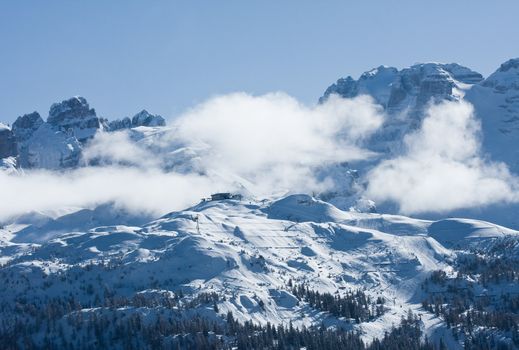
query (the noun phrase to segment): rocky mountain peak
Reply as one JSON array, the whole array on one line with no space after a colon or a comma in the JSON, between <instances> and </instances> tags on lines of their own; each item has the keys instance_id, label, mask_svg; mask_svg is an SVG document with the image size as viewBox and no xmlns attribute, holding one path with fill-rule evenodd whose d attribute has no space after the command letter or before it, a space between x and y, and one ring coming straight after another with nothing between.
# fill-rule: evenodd
<instances>
[{"instance_id":1,"label":"rocky mountain peak","mask_svg":"<svg viewBox=\"0 0 519 350\"><path fill-rule=\"evenodd\" d=\"M49 115L47 122L53 125L58 125L62 122L68 119L79 117L87 117L95 114L95 110L90 108L88 103L84 97L76 96L58 103L54 103L50 108Z\"/></svg>"},{"instance_id":2,"label":"rocky mountain peak","mask_svg":"<svg viewBox=\"0 0 519 350\"><path fill-rule=\"evenodd\" d=\"M399 72L395 80L391 85L390 97L386 107L389 113L400 113L408 109L410 116L415 116L421 113L428 103L432 101L453 100L459 100L463 95L460 91L466 88L461 84L473 84L482 80L482 75L458 64L423 63L414 65Z\"/></svg>"},{"instance_id":3,"label":"rocky mountain peak","mask_svg":"<svg viewBox=\"0 0 519 350\"><path fill-rule=\"evenodd\" d=\"M84 97L76 96L58 103L54 103L50 108L48 119L45 122L37 111L18 117L14 123L12 129L6 125L0 123L0 159L11 157L15 160L15 165L22 168L36 168L57 169L74 167L78 166L84 146L99 130L112 131L142 126L152 127L165 125L165 119L159 115L155 115L143 110L131 118L126 117L121 120L115 120L108 123L106 119L97 117L95 110L91 108Z\"/></svg>"},{"instance_id":4,"label":"rocky mountain peak","mask_svg":"<svg viewBox=\"0 0 519 350\"><path fill-rule=\"evenodd\" d=\"M463 100L466 91L483 80L482 75L468 68L455 63L446 64L431 62L429 63L419 63L401 70L393 67L380 66L364 73L356 80L350 76L340 79L334 84L328 87L318 102L323 103L330 95L335 94L345 98L351 98L361 95L370 95L379 104L383 107L388 115L384 128L372 136L370 147L378 152L386 152L399 149L399 142L406 133L420 126L424 111L431 102Z\"/></svg>"},{"instance_id":5,"label":"rocky mountain peak","mask_svg":"<svg viewBox=\"0 0 519 350\"><path fill-rule=\"evenodd\" d=\"M141 126L150 126L148 127L165 126L166 124L165 119L159 115L153 115L144 109L138 113L131 118L127 117L120 119L114 120L109 123L109 130L114 131L124 129L128 129Z\"/></svg>"},{"instance_id":6,"label":"rocky mountain peak","mask_svg":"<svg viewBox=\"0 0 519 350\"><path fill-rule=\"evenodd\" d=\"M502 72L506 72L512 69L517 70L519 70L519 58L514 58L512 59L511 59L502 64L498 70L498 71Z\"/></svg>"},{"instance_id":7,"label":"rocky mountain peak","mask_svg":"<svg viewBox=\"0 0 519 350\"><path fill-rule=\"evenodd\" d=\"M113 120L108 123L108 130L113 131L115 131L125 129L130 129L132 126L132 122L130 118L129 117L125 117L125 118Z\"/></svg>"},{"instance_id":8,"label":"rocky mountain peak","mask_svg":"<svg viewBox=\"0 0 519 350\"><path fill-rule=\"evenodd\" d=\"M334 84L327 88L324 94L318 101L322 104L330 95L335 94L345 98L352 98L359 95L370 95L381 105L386 106L389 98L390 85L395 79L399 70L393 67L380 66L362 74L358 80L356 80L349 76L345 78L341 78Z\"/></svg>"},{"instance_id":9,"label":"rocky mountain peak","mask_svg":"<svg viewBox=\"0 0 519 350\"><path fill-rule=\"evenodd\" d=\"M462 94L459 90L465 89L465 84L476 84L483 80L482 75L458 64L420 63L401 70L393 67L380 66L364 73L356 80L350 76L340 79L334 84L327 88L324 94L320 99L320 103L324 102L331 94L337 94L342 97L349 98L366 94L371 96L391 114L398 114L405 111L412 115L418 115L431 100L455 100L460 98Z\"/></svg>"},{"instance_id":10,"label":"rocky mountain peak","mask_svg":"<svg viewBox=\"0 0 519 350\"><path fill-rule=\"evenodd\" d=\"M39 113L37 111L18 117L13 124L12 129L14 134L19 141L24 141L31 137L32 135L44 122Z\"/></svg>"},{"instance_id":11,"label":"rocky mountain peak","mask_svg":"<svg viewBox=\"0 0 519 350\"><path fill-rule=\"evenodd\" d=\"M165 126L165 121L163 117L159 115L154 115L143 109L143 110L136 114L132 119L132 127L143 126Z\"/></svg>"},{"instance_id":12,"label":"rocky mountain peak","mask_svg":"<svg viewBox=\"0 0 519 350\"><path fill-rule=\"evenodd\" d=\"M79 141L83 142L92 137L101 127L100 119L96 115L95 109L91 108L85 98L78 96L65 100L59 103L55 103L51 106L47 122L59 130L73 133Z\"/></svg>"}]
</instances>

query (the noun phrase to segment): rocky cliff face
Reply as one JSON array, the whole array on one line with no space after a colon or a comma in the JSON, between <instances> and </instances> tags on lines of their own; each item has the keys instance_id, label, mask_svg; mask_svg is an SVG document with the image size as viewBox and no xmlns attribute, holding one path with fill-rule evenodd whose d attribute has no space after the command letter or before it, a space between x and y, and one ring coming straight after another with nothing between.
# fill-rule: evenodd
<instances>
[{"instance_id":1,"label":"rocky cliff face","mask_svg":"<svg viewBox=\"0 0 519 350\"><path fill-rule=\"evenodd\" d=\"M17 118L12 127L14 133L18 141L21 142L27 141L33 134L44 122L44 121L36 110L35 112L21 116L21 117Z\"/></svg>"},{"instance_id":2,"label":"rocky cliff face","mask_svg":"<svg viewBox=\"0 0 519 350\"><path fill-rule=\"evenodd\" d=\"M15 156L17 151L16 141L13 133L11 129L7 126L1 123L0 124L0 159Z\"/></svg>"},{"instance_id":3,"label":"rocky cliff face","mask_svg":"<svg viewBox=\"0 0 519 350\"><path fill-rule=\"evenodd\" d=\"M481 124L482 153L485 158L505 163L512 174L519 175L519 110L519 57L503 63L496 71L485 79L478 73L456 64L419 64L402 70L386 67L380 67L364 73L358 80L349 77L340 79L326 90L319 102L324 102L332 93L345 97L353 97L364 94L371 95L384 109L387 114L385 124L378 132L373 135L367 144L372 150L380 152L382 158L400 153L405 146L403 142L405 135L422 125L423 110L430 103L463 100L473 104L476 118ZM469 212L463 210L452 214L458 216L477 216L514 226L518 225L514 214L518 209L513 206L490 208ZM336 199L325 198L332 202ZM392 207L384 210L393 211Z\"/></svg>"},{"instance_id":4,"label":"rocky cliff face","mask_svg":"<svg viewBox=\"0 0 519 350\"><path fill-rule=\"evenodd\" d=\"M136 114L132 119L132 127L143 126L165 126L165 122L164 118L159 115L155 115L151 114L145 110L142 110L142 111Z\"/></svg>"},{"instance_id":5,"label":"rocky cliff face","mask_svg":"<svg viewBox=\"0 0 519 350\"><path fill-rule=\"evenodd\" d=\"M130 129L132 126L132 122L130 118L129 117L125 117L125 118L112 121L108 123L108 130L113 131L115 131L125 129Z\"/></svg>"},{"instance_id":6,"label":"rocky cliff face","mask_svg":"<svg viewBox=\"0 0 519 350\"><path fill-rule=\"evenodd\" d=\"M131 118L127 117L122 119L118 119L113 121L108 124L108 130L113 131L124 129L128 129L141 126L147 126L151 127L164 126L166 125L165 120L162 116L158 115L154 115L145 110L141 111Z\"/></svg>"},{"instance_id":7,"label":"rocky cliff face","mask_svg":"<svg viewBox=\"0 0 519 350\"><path fill-rule=\"evenodd\" d=\"M47 122L56 129L75 137L81 142L83 143L94 136L96 132L102 128L102 125L93 108L90 108L85 98L77 96L52 105L49 112L49 116Z\"/></svg>"},{"instance_id":8,"label":"rocky cliff face","mask_svg":"<svg viewBox=\"0 0 519 350\"><path fill-rule=\"evenodd\" d=\"M463 97L463 90L467 89L466 84L472 84L477 83L484 78L478 73L474 72L467 68L456 64L444 64L429 63L425 64L418 64L400 71L395 80L391 83L390 96L386 108L390 114L400 113L409 110L409 114L416 118L422 112L429 102L434 102L444 100L458 100Z\"/></svg>"},{"instance_id":9,"label":"rocky cliff face","mask_svg":"<svg viewBox=\"0 0 519 350\"><path fill-rule=\"evenodd\" d=\"M400 70L393 67L380 66L361 75L359 79L355 80L350 76L340 79L334 84L327 88L319 102L323 102L332 94L337 94L345 98L349 98L365 94L370 95L391 114L397 114L405 112L414 115L419 114L431 100L455 100L462 97L461 90L467 89L467 85L478 83L484 79L480 74L457 64L424 63Z\"/></svg>"},{"instance_id":10,"label":"rocky cliff face","mask_svg":"<svg viewBox=\"0 0 519 350\"><path fill-rule=\"evenodd\" d=\"M370 144L372 149L379 152L388 152L399 151L400 143L404 135L420 126L423 116L423 112L428 104L447 100L452 101L461 100L472 87L483 82L482 75L470 69L457 64L424 63L415 65L401 70L391 67L381 66L365 73L357 80L350 77L340 79L328 88L320 99L321 104L332 94L337 94L343 97L349 98L365 94L372 96L383 107L388 115L385 126L372 137Z\"/></svg>"},{"instance_id":11,"label":"rocky cliff face","mask_svg":"<svg viewBox=\"0 0 519 350\"><path fill-rule=\"evenodd\" d=\"M401 70L393 67L380 66L362 74L358 80L354 80L351 76L339 79L336 83L327 88L324 94L319 100L322 104L331 94L337 94L346 98L350 98L360 95L371 95L377 103L384 107L388 117L383 128L372 136L370 146L374 151L386 153L399 151L401 146L400 141L406 133L419 127L423 116L423 112L429 103L447 100L460 100L471 86L480 82L484 79L480 74L457 64L424 63L415 65Z\"/></svg>"},{"instance_id":12,"label":"rocky cliff face","mask_svg":"<svg viewBox=\"0 0 519 350\"><path fill-rule=\"evenodd\" d=\"M39 127L45 123L37 111L32 113L27 114L17 118L13 125L13 132L17 141L17 148L18 164L26 168L32 167L29 161L28 151L29 141L35 132Z\"/></svg>"}]
</instances>

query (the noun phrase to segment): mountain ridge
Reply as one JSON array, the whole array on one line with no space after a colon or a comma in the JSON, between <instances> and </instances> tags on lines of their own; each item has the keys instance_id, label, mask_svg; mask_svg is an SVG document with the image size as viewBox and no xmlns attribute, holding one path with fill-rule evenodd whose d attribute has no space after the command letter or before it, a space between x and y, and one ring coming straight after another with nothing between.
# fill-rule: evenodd
<instances>
[{"instance_id":1,"label":"mountain ridge","mask_svg":"<svg viewBox=\"0 0 519 350\"><path fill-rule=\"evenodd\" d=\"M0 124L0 171L14 177L25 175L25 169L50 169L68 174L74 171L114 169L153 170L166 175L211 175L242 195L235 200L226 195L204 200L187 208L158 215L135 209L123 200L94 202L78 207L55 208L6 216L0 224L0 291L0 336L15 348L22 341L36 348L45 346L129 348L129 344L144 348L217 343L214 347L227 349L241 343L239 336L217 327L225 322L235 329L239 323L249 340L264 328L287 326L293 340L296 332L334 330L333 338L344 336L375 346L395 332L398 339L411 339L425 348L445 346L450 349L503 347L509 349L519 348L519 314L516 307L519 293L519 231L492 222L513 222L516 207L507 204L491 205L490 223L482 211L468 217L462 208L436 218L420 219L399 215L364 196L365 176L374 162L325 164L313 169L321 179L333 178L340 186L313 195L281 192L265 198L252 195L253 184L239 174L203 166L202 157L215 158L206 142L186 143L177 126L167 127L163 118L143 110L133 117L110 121L99 117L83 97L74 97L52 106L46 122L36 111L20 117L10 126ZM368 92L388 115L383 127L368 138L367 145L384 160L398 153L404 139L420 126L426 106L447 101L472 101L487 140L483 142L483 150L514 168L515 119L519 74L519 60L510 60L487 78L456 64L420 64L401 70L381 66L364 74L357 80L346 78L327 90L329 96L336 92L353 99ZM164 197L177 195L172 189L160 189ZM124 144L121 154L115 145Z\"/></svg>"},{"instance_id":2,"label":"mountain ridge","mask_svg":"<svg viewBox=\"0 0 519 350\"><path fill-rule=\"evenodd\" d=\"M381 66L364 73L356 80L350 76L341 79L328 87L319 99L319 103L323 103L332 93L349 99L363 94L371 95L386 111L390 117L386 122L385 130L374 136L381 145L373 147L378 151L382 150L389 151L396 146L390 144L401 139L406 133L419 127L423 116L423 112L429 103L433 102L466 100L474 105L476 114L483 122L483 132L488 132L488 137L484 138L484 149L499 160L504 160L514 171L518 171L517 163L511 160L512 156L507 158L502 156L503 149L511 152L510 143L515 142L519 136L516 131L515 121L519 120L519 111L517 91L519 84L519 57L505 62L487 78L476 72L455 63L448 64L438 63L421 63L399 70L393 67ZM508 142L506 147L499 147L501 137L514 140ZM398 116L403 113L407 115L404 122ZM498 95L506 95L501 99ZM500 116L498 121L492 120Z\"/></svg>"},{"instance_id":3,"label":"mountain ridge","mask_svg":"<svg viewBox=\"0 0 519 350\"><path fill-rule=\"evenodd\" d=\"M138 113L131 120L127 118L110 122L97 116L95 109L91 108L85 98L80 96L76 96L61 102L52 104L46 122L37 111L17 117L11 128L4 125L0 132L0 158L14 157L19 168L38 168L56 170L76 167L80 164L82 150L95 135L102 130L107 132L133 128L141 126L166 126L165 120L162 116L150 114L145 109Z\"/></svg>"}]
</instances>

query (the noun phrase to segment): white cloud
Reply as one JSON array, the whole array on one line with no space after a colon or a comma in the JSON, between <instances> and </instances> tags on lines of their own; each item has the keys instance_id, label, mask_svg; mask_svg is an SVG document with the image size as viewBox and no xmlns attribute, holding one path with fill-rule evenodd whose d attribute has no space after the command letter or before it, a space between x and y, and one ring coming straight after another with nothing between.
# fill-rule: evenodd
<instances>
[{"instance_id":1,"label":"white cloud","mask_svg":"<svg viewBox=\"0 0 519 350\"><path fill-rule=\"evenodd\" d=\"M325 164L366 158L372 154L362 148L362 141L384 122L380 108L368 97L345 100L333 96L324 105L306 106L286 94L276 93L259 96L237 93L213 98L178 117L170 128L161 132L146 134L135 131L130 134L141 139L136 143L127 132L99 133L83 152L85 163L94 161L102 165L61 172L29 170L19 177L0 173L1 194L0 219L26 211L53 209L69 206L90 207L110 201L135 211L144 211L158 215L194 204L212 192L234 190L239 182L254 194L260 196L287 191L300 192L318 191L334 185L328 180L318 181L314 175L314 169Z\"/></svg>"},{"instance_id":2,"label":"white cloud","mask_svg":"<svg viewBox=\"0 0 519 350\"><path fill-rule=\"evenodd\" d=\"M383 124L383 113L370 97L363 96L352 99L343 99L333 96L323 105L305 106L286 94L276 93L259 96L237 93L213 98L193 108L173 121L170 128L148 133L137 131L98 134L84 151L84 161L97 161L101 166L82 168L65 172L27 171L21 177L0 173L2 200L0 204L0 219L26 211L52 209L69 206L88 207L111 201L132 210L160 215L172 210L182 209L215 191L233 191L243 184L254 195L259 197L288 192L319 192L341 186L329 178L317 178L316 170L337 163L362 159L374 156L364 148L364 141ZM430 107L420 129L406 136L404 140L405 151L402 155L382 161L367 174L368 186L366 194L371 200L397 202L402 213L445 212L452 210L518 200L517 182L504 164L492 162L481 156L479 137L480 126L474 116L472 106L466 103L448 102Z\"/></svg>"},{"instance_id":3,"label":"white cloud","mask_svg":"<svg viewBox=\"0 0 519 350\"><path fill-rule=\"evenodd\" d=\"M362 141L379 128L383 121L381 110L370 97L363 96L352 99L342 99L334 95L325 104L309 107L301 104L296 100L283 93L275 93L257 97L240 93L213 98L198 106L179 118L177 122L178 132L173 136L182 138L188 143L200 143L208 145L209 152L203 155L201 161L205 167L222 173L230 172L248 180L264 191L279 189L298 191L308 191L322 189L322 184L317 184L312 174L313 167L333 163L367 158L372 154L361 147Z\"/></svg>"},{"instance_id":4,"label":"white cloud","mask_svg":"<svg viewBox=\"0 0 519 350\"><path fill-rule=\"evenodd\" d=\"M0 207L0 220L5 219L11 216L34 210L38 211L70 207L93 207L102 203L113 202L120 206L135 212L159 215L172 210L179 210L197 202L209 192L213 186L208 178L195 175L181 175L173 173L165 173L155 169L145 170L137 168L105 167L87 167L61 173L46 171L31 171L18 176L12 176L0 172L0 181L2 185Z\"/></svg>"},{"instance_id":5,"label":"white cloud","mask_svg":"<svg viewBox=\"0 0 519 350\"><path fill-rule=\"evenodd\" d=\"M378 201L393 201L399 205L401 212L408 214L427 212L445 212L456 209L483 206L501 202L517 201L517 181L509 172L505 165L487 160L480 154L480 126L475 118L472 106L465 102L446 102L438 105L432 105L427 112L421 128L405 137L404 142L406 151L401 156L381 162L369 173L367 195Z\"/></svg>"},{"instance_id":6,"label":"white cloud","mask_svg":"<svg viewBox=\"0 0 519 350\"><path fill-rule=\"evenodd\" d=\"M99 133L96 136L83 151L83 161L88 164L95 163L103 165L109 164L116 164L132 166L141 166L145 168L154 168L159 166L159 160L155 157L147 150L137 145L130 137L127 131L123 130L111 133Z\"/></svg>"},{"instance_id":7,"label":"white cloud","mask_svg":"<svg viewBox=\"0 0 519 350\"><path fill-rule=\"evenodd\" d=\"M333 96L323 105L305 106L286 94L276 93L259 96L237 93L213 98L193 108L173 121L170 128L158 133L120 132L99 134L84 151L84 161L97 161L101 166L87 167L65 172L27 171L21 177L0 173L2 200L0 204L0 219L31 210L42 210L70 206L87 207L111 201L130 209L160 215L172 210L182 209L215 191L233 191L243 184L254 195L259 197L288 192L317 192L341 187L329 178L317 178L316 170L337 163L368 158L374 155L365 149L364 141L383 124L383 113L370 97L363 96L352 99L343 99ZM448 102L430 107L420 129L406 136L404 140L405 151L402 155L382 161L367 174L368 187L365 195L379 202L388 201L397 202L402 213L440 212L518 200L517 182L504 164L492 162L481 156L479 137L481 127L474 116L472 106L466 103Z\"/></svg>"}]
</instances>

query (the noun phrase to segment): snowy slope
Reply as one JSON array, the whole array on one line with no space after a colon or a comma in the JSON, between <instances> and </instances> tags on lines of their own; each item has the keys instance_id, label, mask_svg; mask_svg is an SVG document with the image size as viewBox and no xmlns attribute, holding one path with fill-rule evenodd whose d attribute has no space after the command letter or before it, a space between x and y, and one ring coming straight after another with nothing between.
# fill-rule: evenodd
<instances>
[{"instance_id":1,"label":"snowy slope","mask_svg":"<svg viewBox=\"0 0 519 350\"><path fill-rule=\"evenodd\" d=\"M434 271L441 270L455 281L460 271L459 258L471 254L497 253L514 261L519 260L519 236L517 231L489 222L461 217L475 217L518 227L517 206L504 204L449 213L461 218L430 217L424 220L397 215L377 213L376 203L363 196L365 171L377 162L400 152L404 136L419 127L426 107L432 102L470 100L482 123L484 156L506 163L514 173L519 173L517 144L519 136L519 60L515 59L505 63L488 78L457 64L420 63L404 70L382 66L365 73L357 80L350 78L340 79L326 90L321 103L334 93L349 98L365 94L371 95L385 110L388 117L383 128L372 136L367 145L380 156L361 165L357 171L348 163L326 164L313 169L318 180L333 180L336 187L316 194L320 199L304 194L278 196L281 190L260 201L253 198L255 183L223 167L210 168L202 160L218 157L204 142L186 142L175 128L167 127L163 118L143 110L134 116L109 123L98 116L83 97L75 97L52 106L46 122L35 112L18 118L12 128L0 123L0 171L16 176L29 168L65 171L83 165L116 165L169 173L205 175L245 195L243 200L204 201L188 209L153 218L146 214L129 212L112 203L93 208L55 208L51 211L26 213L0 223L0 281L5 288L0 289L0 320L10 320L19 305L24 305L28 314L58 300L76 305L66 315L95 317L118 305L117 311L153 316L165 313L163 304L183 294L192 300L209 291L220 296L215 307L195 307L184 315L191 318L194 313L221 320L229 310L240 323L251 320L259 324L323 325L359 331L366 342L381 336L411 310L419 316L426 335L435 340L442 338L450 348L462 348L462 340L456 340L443 318L421 306L425 294L423 283ZM349 291L362 290L373 299L383 298L385 313L359 323L315 308L294 295L291 285L304 285L313 290L342 296ZM508 284L498 283L481 287L469 276L463 283L473 283L478 292L516 290ZM390 205L381 208L390 213L397 211ZM123 153L116 147L124 143Z\"/></svg>"},{"instance_id":2,"label":"snowy slope","mask_svg":"<svg viewBox=\"0 0 519 350\"><path fill-rule=\"evenodd\" d=\"M519 138L519 59L512 59L502 64L498 70L492 74L480 84L474 86L466 95L466 99L474 105L477 113L482 122L483 138L483 147L494 159L505 162L513 172L519 173L519 155L517 145Z\"/></svg>"},{"instance_id":3,"label":"snowy slope","mask_svg":"<svg viewBox=\"0 0 519 350\"><path fill-rule=\"evenodd\" d=\"M23 218L11 223L5 223L0 232L0 259L3 263L0 276L5 287L0 292L1 300L10 304L22 295L38 304L54 298L65 298L72 294L83 304L95 303L96 298L106 292L130 298L140 293L146 293L183 290L186 294L211 291L227 297L218 304L218 314L224 315L230 310L239 321L252 320L257 323L287 324L290 320L295 326L317 324L336 325L359 330L367 341L379 337L411 309L422 317L426 333L434 338L440 334L450 339L443 321L420 308L420 284L431 271L440 269L451 270L450 262L457 254L448 243L462 239L468 242L490 242L497 236L507 235L517 237L518 232L480 222L454 219L437 222L422 221L398 216L344 212L329 204L305 195L294 195L275 201L254 202L231 200L203 202L183 211L170 213L146 224L139 224L139 218L121 217L119 224L112 214L107 222L93 212L78 211L53 219L43 217L35 222L22 224ZM349 290L363 289L369 296L385 298L387 311L372 321L357 324L315 309L295 298L288 287L290 283L307 285L315 290L339 294Z\"/></svg>"}]
</instances>

